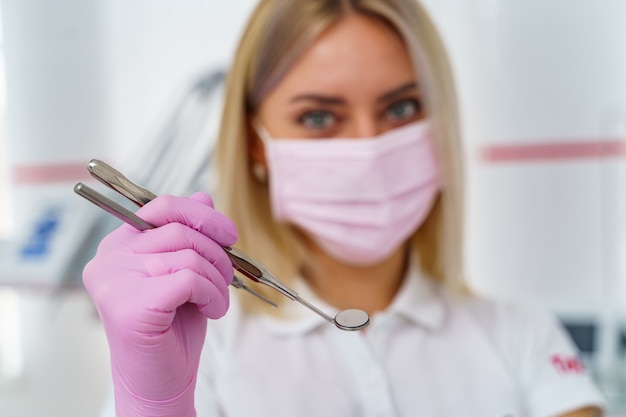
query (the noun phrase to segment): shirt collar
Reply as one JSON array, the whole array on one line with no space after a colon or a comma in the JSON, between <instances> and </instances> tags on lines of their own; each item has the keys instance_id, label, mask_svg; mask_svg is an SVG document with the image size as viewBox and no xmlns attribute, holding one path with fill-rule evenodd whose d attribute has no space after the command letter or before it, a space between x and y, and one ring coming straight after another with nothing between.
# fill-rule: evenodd
<instances>
[{"instance_id":1,"label":"shirt collar","mask_svg":"<svg viewBox=\"0 0 626 417\"><path fill-rule=\"evenodd\" d=\"M442 288L420 270L419 265L415 262L411 262L404 280L401 287L389 307L375 316L375 320L388 320L395 316L404 318L413 324L423 327L429 330L437 330L443 325L446 317L446 304Z\"/></svg>"},{"instance_id":2,"label":"shirt collar","mask_svg":"<svg viewBox=\"0 0 626 417\"><path fill-rule=\"evenodd\" d=\"M414 325L420 326L428 330L436 330L444 324L446 313L446 305L442 290L438 285L422 273L419 267L415 262L411 262L401 286L393 301L386 310L377 313L371 318L372 322L370 325L387 321L400 317ZM262 316L261 320L268 330L278 335L293 336L315 331L323 326L331 326L328 322L296 301L286 301L279 306L280 314L276 316ZM339 310L320 299L312 289L304 280L298 279L292 287L300 296L333 318Z\"/></svg>"}]
</instances>

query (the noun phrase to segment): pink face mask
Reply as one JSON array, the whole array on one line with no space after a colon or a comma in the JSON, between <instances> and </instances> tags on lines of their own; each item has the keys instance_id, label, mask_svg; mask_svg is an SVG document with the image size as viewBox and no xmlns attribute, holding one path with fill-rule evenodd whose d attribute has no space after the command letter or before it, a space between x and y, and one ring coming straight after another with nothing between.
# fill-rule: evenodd
<instances>
[{"instance_id":1,"label":"pink face mask","mask_svg":"<svg viewBox=\"0 0 626 417\"><path fill-rule=\"evenodd\" d=\"M270 193L273 213L276 219L289 222L300 227L329 255L344 263L363 266L377 263L385 259L404 243L423 222L429 213L441 185L440 173L435 153L430 123L426 119L400 127L376 137L363 139L272 139L262 127L259 133L264 143L269 167Z\"/></svg>"}]
</instances>

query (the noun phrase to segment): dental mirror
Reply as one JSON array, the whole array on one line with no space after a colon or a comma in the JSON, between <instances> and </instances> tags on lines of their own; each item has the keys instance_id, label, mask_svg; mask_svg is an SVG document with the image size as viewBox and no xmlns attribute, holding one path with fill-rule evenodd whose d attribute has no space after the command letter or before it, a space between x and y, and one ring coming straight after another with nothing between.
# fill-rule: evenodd
<instances>
[{"instance_id":1,"label":"dental mirror","mask_svg":"<svg viewBox=\"0 0 626 417\"><path fill-rule=\"evenodd\" d=\"M316 313L330 323L335 325L339 329L347 331L355 331L363 329L369 325L370 321L370 317L365 311L358 309L349 309L343 310L336 314L334 318L326 314L305 300L297 296L294 299L311 310Z\"/></svg>"}]
</instances>

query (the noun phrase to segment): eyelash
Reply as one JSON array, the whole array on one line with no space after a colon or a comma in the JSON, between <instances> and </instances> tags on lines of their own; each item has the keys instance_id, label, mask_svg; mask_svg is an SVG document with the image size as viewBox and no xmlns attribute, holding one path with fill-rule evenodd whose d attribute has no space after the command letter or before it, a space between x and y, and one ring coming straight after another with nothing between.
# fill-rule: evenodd
<instances>
[{"instance_id":1,"label":"eyelash","mask_svg":"<svg viewBox=\"0 0 626 417\"><path fill-rule=\"evenodd\" d=\"M400 121L411 119L418 115L422 112L422 108L421 103L417 99L411 98L406 98L408 99L403 99L395 102L388 106L385 110L383 114L384 116L388 117L393 109L398 107L398 106L410 104L412 105L412 113L408 116L404 117L404 115ZM395 118L395 115L390 117Z\"/></svg>"},{"instance_id":2,"label":"eyelash","mask_svg":"<svg viewBox=\"0 0 626 417\"><path fill-rule=\"evenodd\" d=\"M332 111L326 110L313 110L311 111L307 111L300 115L297 119L298 123L306 128L313 129L318 129L320 130L326 128L325 126L319 127L307 126L307 119L311 117L318 116L322 116L327 117L329 116L334 119L333 122L335 122L338 118Z\"/></svg>"}]
</instances>

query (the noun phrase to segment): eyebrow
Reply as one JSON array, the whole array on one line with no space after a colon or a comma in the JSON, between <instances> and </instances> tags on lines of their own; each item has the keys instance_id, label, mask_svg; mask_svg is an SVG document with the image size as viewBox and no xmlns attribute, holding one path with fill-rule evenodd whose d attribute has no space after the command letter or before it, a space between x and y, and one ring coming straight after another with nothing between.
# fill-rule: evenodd
<instances>
[{"instance_id":1,"label":"eyebrow","mask_svg":"<svg viewBox=\"0 0 626 417\"><path fill-rule=\"evenodd\" d=\"M313 101L319 104L328 105L341 105L347 103L344 99L340 97L327 96L315 94L302 94L292 98L290 101L292 103L300 101Z\"/></svg>"},{"instance_id":2,"label":"eyebrow","mask_svg":"<svg viewBox=\"0 0 626 417\"><path fill-rule=\"evenodd\" d=\"M390 101L408 92L413 90L417 90L418 86L416 82L410 82L396 88L393 90L382 95L377 101L380 102L385 102Z\"/></svg>"},{"instance_id":3,"label":"eyebrow","mask_svg":"<svg viewBox=\"0 0 626 417\"><path fill-rule=\"evenodd\" d=\"M305 93L294 97L289 101L292 103L300 101L313 101L323 105L343 105L347 103L343 98L339 97ZM379 102L385 102L390 101L401 95L402 95L409 91L417 89L417 82L410 82L385 93L376 100Z\"/></svg>"}]
</instances>

